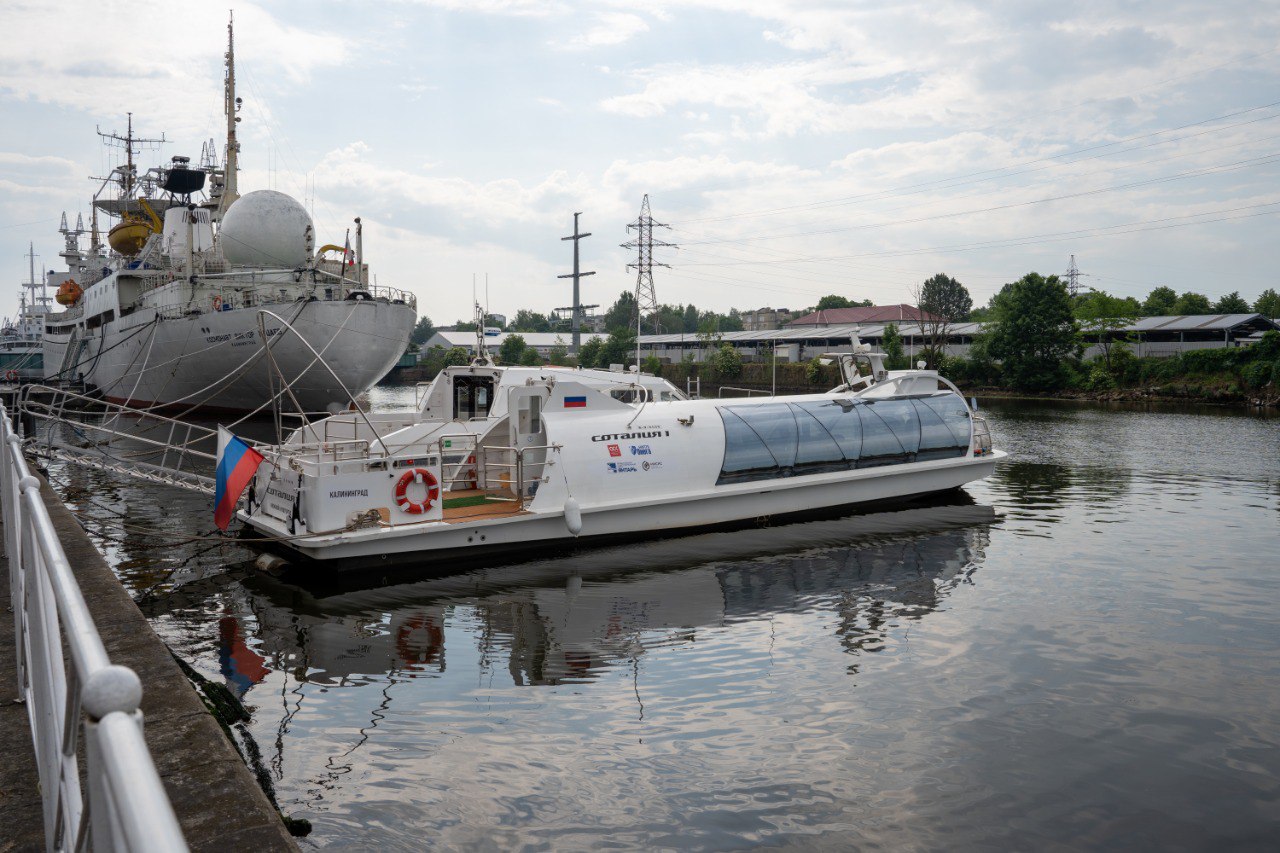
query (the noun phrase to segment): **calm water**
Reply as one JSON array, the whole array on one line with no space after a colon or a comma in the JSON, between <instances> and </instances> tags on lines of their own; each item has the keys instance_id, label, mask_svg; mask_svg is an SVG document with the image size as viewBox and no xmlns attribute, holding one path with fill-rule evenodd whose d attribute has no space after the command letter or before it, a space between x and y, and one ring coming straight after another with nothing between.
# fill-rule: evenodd
<instances>
[{"instance_id":1,"label":"calm water","mask_svg":"<svg viewBox=\"0 0 1280 853\"><path fill-rule=\"evenodd\" d=\"M1280 418L993 402L987 409L998 444L1013 455L995 476L940 506L735 534L698 536L409 583L327 593L265 579L243 567L248 552L205 538L212 527L210 500L113 481L91 471L53 471L164 637L184 659L241 694L254 713L244 732L256 742L285 812L314 822L304 846L379 849L911 849L1276 849L1280 835ZM374 404L386 407L411 391L379 389Z\"/></svg>"}]
</instances>

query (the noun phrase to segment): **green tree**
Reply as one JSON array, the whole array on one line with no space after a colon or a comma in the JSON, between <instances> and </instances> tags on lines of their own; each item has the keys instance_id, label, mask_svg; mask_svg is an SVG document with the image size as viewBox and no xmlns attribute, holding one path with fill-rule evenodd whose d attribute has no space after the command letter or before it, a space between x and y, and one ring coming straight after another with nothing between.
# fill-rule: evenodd
<instances>
[{"instance_id":1,"label":"green tree","mask_svg":"<svg viewBox=\"0 0 1280 853\"><path fill-rule=\"evenodd\" d=\"M569 357L567 345L558 337L555 344L549 351L548 359L551 365L566 366L573 366L569 364Z\"/></svg>"},{"instance_id":2,"label":"green tree","mask_svg":"<svg viewBox=\"0 0 1280 853\"><path fill-rule=\"evenodd\" d=\"M1177 294L1173 289L1166 286L1160 286L1153 289L1142 304L1141 309L1144 316L1166 316L1175 314L1174 306L1177 301Z\"/></svg>"},{"instance_id":3,"label":"green tree","mask_svg":"<svg viewBox=\"0 0 1280 853\"><path fill-rule=\"evenodd\" d=\"M1247 301L1239 295L1239 291L1234 291L1220 298L1214 305L1213 309L1216 313L1223 314L1239 314L1250 313L1250 307Z\"/></svg>"},{"instance_id":4,"label":"green tree","mask_svg":"<svg viewBox=\"0 0 1280 853\"><path fill-rule=\"evenodd\" d=\"M479 327L475 322L458 320L454 325L454 329L457 331L474 331Z\"/></svg>"},{"instance_id":5,"label":"green tree","mask_svg":"<svg viewBox=\"0 0 1280 853\"><path fill-rule=\"evenodd\" d=\"M593 337L581 344L578 359L579 366L586 368L595 368L600 366L601 353L604 346L604 339L599 337Z\"/></svg>"},{"instance_id":6,"label":"green tree","mask_svg":"<svg viewBox=\"0 0 1280 853\"><path fill-rule=\"evenodd\" d=\"M509 326L509 331L543 333L551 331L551 323L546 315L527 309L519 309Z\"/></svg>"},{"instance_id":7,"label":"green tree","mask_svg":"<svg viewBox=\"0 0 1280 853\"><path fill-rule=\"evenodd\" d=\"M651 354L642 359L642 368L643 372L657 376L661 369L661 360L655 354Z\"/></svg>"},{"instance_id":8,"label":"green tree","mask_svg":"<svg viewBox=\"0 0 1280 853\"><path fill-rule=\"evenodd\" d=\"M526 366L542 366L543 360L534 347L528 346L522 350L519 359L519 364Z\"/></svg>"},{"instance_id":9,"label":"green tree","mask_svg":"<svg viewBox=\"0 0 1280 853\"><path fill-rule=\"evenodd\" d=\"M691 303L684 308L683 315L683 327L682 331L687 334L693 334L697 332L699 328L699 313L694 305Z\"/></svg>"},{"instance_id":10,"label":"green tree","mask_svg":"<svg viewBox=\"0 0 1280 853\"><path fill-rule=\"evenodd\" d=\"M1114 373L1112 359L1113 351L1125 349L1132 336L1126 329L1136 323L1142 307L1132 298L1120 298L1111 296L1101 291L1094 291L1079 299L1074 307L1074 313L1084 332L1098 335L1098 345L1101 349L1108 374Z\"/></svg>"},{"instance_id":11,"label":"green tree","mask_svg":"<svg viewBox=\"0 0 1280 853\"><path fill-rule=\"evenodd\" d=\"M893 370L901 370L907 367L903 343L896 324L890 323L884 327L882 345L882 351L886 354L885 365L886 369Z\"/></svg>"},{"instance_id":12,"label":"green tree","mask_svg":"<svg viewBox=\"0 0 1280 853\"><path fill-rule=\"evenodd\" d=\"M815 310L823 310L840 309L854 307L854 303L846 297L838 295L833 294L824 296L820 299L815 307Z\"/></svg>"},{"instance_id":13,"label":"green tree","mask_svg":"<svg viewBox=\"0 0 1280 853\"><path fill-rule=\"evenodd\" d=\"M1268 288L1264 290L1254 305L1254 311L1272 319L1280 318L1280 296L1275 289Z\"/></svg>"},{"instance_id":14,"label":"green tree","mask_svg":"<svg viewBox=\"0 0 1280 853\"><path fill-rule=\"evenodd\" d=\"M462 366L470 363L471 358L467 350L462 347L451 347L444 355L443 366Z\"/></svg>"},{"instance_id":15,"label":"green tree","mask_svg":"<svg viewBox=\"0 0 1280 853\"><path fill-rule=\"evenodd\" d=\"M630 292L624 291L604 315L604 324L607 331L612 332L617 329L624 329L628 328L634 331L636 319L636 303L634 295Z\"/></svg>"},{"instance_id":16,"label":"green tree","mask_svg":"<svg viewBox=\"0 0 1280 853\"><path fill-rule=\"evenodd\" d=\"M737 349L728 343L723 343L709 357L708 364L715 378L723 380L739 377L742 370L742 361Z\"/></svg>"},{"instance_id":17,"label":"green tree","mask_svg":"<svg viewBox=\"0 0 1280 853\"><path fill-rule=\"evenodd\" d=\"M508 334L499 347L498 359L501 364L510 365L519 364L521 356L525 350L527 345L524 338L518 334Z\"/></svg>"},{"instance_id":18,"label":"green tree","mask_svg":"<svg viewBox=\"0 0 1280 853\"><path fill-rule=\"evenodd\" d=\"M625 367L636 363L636 338L634 328L622 327L611 332L601 349L598 361L598 366L608 368L615 364L620 364Z\"/></svg>"},{"instance_id":19,"label":"green tree","mask_svg":"<svg viewBox=\"0 0 1280 853\"><path fill-rule=\"evenodd\" d=\"M1071 309L1071 301L1066 286L1056 275L1045 278L1033 272L1006 287L995 301L994 318L988 339L988 352L1001 361L1004 375L1012 386L1020 390L1053 390L1062 386L1067 377L1065 360L1079 348L1079 330Z\"/></svg>"},{"instance_id":20,"label":"green tree","mask_svg":"<svg viewBox=\"0 0 1280 853\"><path fill-rule=\"evenodd\" d=\"M929 368L938 368L951 326L968 318L972 305L971 295L961 283L946 274L940 273L929 278L912 291L918 309L926 315L921 322L926 340L925 353Z\"/></svg>"},{"instance_id":21,"label":"green tree","mask_svg":"<svg viewBox=\"0 0 1280 853\"><path fill-rule=\"evenodd\" d=\"M1184 292L1173 305L1172 314L1177 315L1207 315L1213 313L1213 308L1207 296L1192 292Z\"/></svg>"},{"instance_id":22,"label":"green tree","mask_svg":"<svg viewBox=\"0 0 1280 853\"><path fill-rule=\"evenodd\" d=\"M410 341L420 345L424 344L434 335L436 330L429 317L425 314L420 317L411 333Z\"/></svg>"}]
</instances>

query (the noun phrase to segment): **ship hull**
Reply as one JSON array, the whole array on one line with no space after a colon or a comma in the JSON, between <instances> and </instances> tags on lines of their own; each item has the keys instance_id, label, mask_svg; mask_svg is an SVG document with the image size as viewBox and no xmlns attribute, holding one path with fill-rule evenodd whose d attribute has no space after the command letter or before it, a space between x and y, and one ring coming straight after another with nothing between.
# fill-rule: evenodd
<instances>
[{"instance_id":1,"label":"ship hull","mask_svg":"<svg viewBox=\"0 0 1280 853\"><path fill-rule=\"evenodd\" d=\"M281 375L288 381L290 394L283 396L283 407L313 412L346 408L352 396L368 389L393 368L406 346L417 314L411 305L380 299L331 301L305 300L166 318L145 307L124 318L76 334L45 335L45 375L68 381L82 381L111 401L136 406L247 413L262 408L281 387ZM291 333L278 318L260 313L269 310L295 329ZM271 346L264 349L259 317ZM325 359L318 362L312 348Z\"/></svg>"}]
</instances>

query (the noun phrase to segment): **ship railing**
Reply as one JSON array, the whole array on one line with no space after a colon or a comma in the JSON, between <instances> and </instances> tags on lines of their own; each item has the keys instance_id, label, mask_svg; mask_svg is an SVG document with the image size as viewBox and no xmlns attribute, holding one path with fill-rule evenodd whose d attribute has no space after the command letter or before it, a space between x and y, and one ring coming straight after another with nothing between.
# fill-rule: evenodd
<instances>
[{"instance_id":1,"label":"ship railing","mask_svg":"<svg viewBox=\"0 0 1280 853\"><path fill-rule=\"evenodd\" d=\"M353 413L349 418L343 415L333 415L318 421L307 422L296 428L296 439L291 437L289 447L296 447L302 444L327 444L339 441L367 440L372 441L384 434L417 424L416 416L399 413L369 413L360 418ZM364 422L368 419L371 425Z\"/></svg>"},{"instance_id":2,"label":"ship railing","mask_svg":"<svg viewBox=\"0 0 1280 853\"><path fill-rule=\"evenodd\" d=\"M382 456L373 457L370 453L370 441L363 439L306 442L284 446L278 451L262 448L264 455L284 465L314 469L309 472L312 476L318 475L320 466L325 466L327 474L358 473L368 470L372 460L381 465Z\"/></svg>"},{"instance_id":3,"label":"ship railing","mask_svg":"<svg viewBox=\"0 0 1280 853\"><path fill-rule=\"evenodd\" d=\"M972 417L973 429L972 451L975 456L989 455L993 448L993 439L988 425L985 418L974 413Z\"/></svg>"},{"instance_id":4,"label":"ship railing","mask_svg":"<svg viewBox=\"0 0 1280 853\"><path fill-rule=\"evenodd\" d=\"M214 478L197 471L212 472L216 465L216 430L87 396L70 390L37 385L24 386L19 406L22 416L32 427L32 445L35 453L69 463L117 473L147 482L170 485L201 493L213 494Z\"/></svg>"},{"instance_id":5,"label":"ship railing","mask_svg":"<svg viewBox=\"0 0 1280 853\"><path fill-rule=\"evenodd\" d=\"M754 389L732 386L720 386L718 394L718 397L723 397L726 390L745 394L745 396L758 395L769 396L773 396L772 392L759 389Z\"/></svg>"},{"instance_id":6,"label":"ship railing","mask_svg":"<svg viewBox=\"0 0 1280 853\"><path fill-rule=\"evenodd\" d=\"M489 499L519 503L522 509L534 497L530 487L536 482L540 482L546 467L546 453L560 448L552 445L535 445L519 447L482 445L477 456L480 487L492 492ZM543 458L531 461L525 458L526 453L544 451Z\"/></svg>"},{"instance_id":7,"label":"ship railing","mask_svg":"<svg viewBox=\"0 0 1280 853\"><path fill-rule=\"evenodd\" d=\"M30 473L22 454L22 442L11 426L9 411L0 404L0 491L4 528L3 550L8 562L16 648L19 701L27 706L42 798L47 850L186 851L187 845L143 735L142 683L132 669L111 663L40 494L40 481ZM80 763L83 754L86 790L82 790Z\"/></svg>"}]
</instances>

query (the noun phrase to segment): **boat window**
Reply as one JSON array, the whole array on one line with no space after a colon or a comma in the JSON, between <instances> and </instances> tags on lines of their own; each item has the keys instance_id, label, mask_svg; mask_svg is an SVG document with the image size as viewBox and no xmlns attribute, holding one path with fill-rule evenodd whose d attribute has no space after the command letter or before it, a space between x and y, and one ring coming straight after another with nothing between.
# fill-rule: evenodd
<instances>
[{"instance_id":1,"label":"boat window","mask_svg":"<svg viewBox=\"0 0 1280 853\"><path fill-rule=\"evenodd\" d=\"M860 458L862 445L862 421L855 409L862 404L849 400L834 400L823 402L811 402L792 404L817 420L838 445L845 461L855 462Z\"/></svg>"},{"instance_id":2,"label":"boat window","mask_svg":"<svg viewBox=\"0 0 1280 853\"><path fill-rule=\"evenodd\" d=\"M792 406L798 430L798 446L796 460L796 467L810 473L826 470L840 470L848 467L845 456L837 442L822 424L809 412L797 406ZM857 416L853 414L853 419L857 421Z\"/></svg>"},{"instance_id":3,"label":"boat window","mask_svg":"<svg viewBox=\"0 0 1280 853\"><path fill-rule=\"evenodd\" d=\"M964 454L967 450L969 439L969 425L967 405L953 394L946 397L916 399L912 401L920 420L920 445L918 458L945 458Z\"/></svg>"},{"instance_id":4,"label":"boat window","mask_svg":"<svg viewBox=\"0 0 1280 853\"><path fill-rule=\"evenodd\" d=\"M957 445L967 448L970 440L971 430L971 423L969 407L962 398L954 394L945 394L937 397L925 398L918 401L937 413L950 430Z\"/></svg>"},{"instance_id":5,"label":"boat window","mask_svg":"<svg viewBox=\"0 0 1280 853\"><path fill-rule=\"evenodd\" d=\"M767 479L779 476L777 461L758 434L739 417L727 409L719 409L725 429L725 453L721 476L718 482L732 482L759 479Z\"/></svg>"},{"instance_id":6,"label":"boat window","mask_svg":"<svg viewBox=\"0 0 1280 853\"><path fill-rule=\"evenodd\" d=\"M454 413L455 419L462 420L487 417L492 404L494 380L490 377L474 376L454 376L453 381Z\"/></svg>"},{"instance_id":7,"label":"boat window","mask_svg":"<svg viewBox=\"0 0 1280 853\"><path fill-rule=\"evenodd\" d=\"M749 416L749 425L763 441L780 467L790 468L795 465L798 443L796 420L789 405L785 404L768 404L752 407Z\"/></svg>"},{"instance_id":8,"label":"boat window","mask_svg":"<svg viewBox=\"0 0 1280 853\"><path fill-rule=\"evenodd\" d=\"M796 403L776 403L718 408L725 428L725 455L718 484L819 473L853 467L870 467L965 455L969 440L969 413L963 399L951 393L937 397L870 401L849 399Z\"/></svg>"},{"instance_id":9,"label":"boat window","mask_svg":"<svg viewBox=\"0 0 1280 853\"><path fill-rule=\"evenodd\" d=\"M863 447L859 463L861 467L896 463L908 460L908 455L917 451L919 443L919 429L918 418L909 400L883 400L857 407L863 422Z\"/></svg>"}]
</instances>

